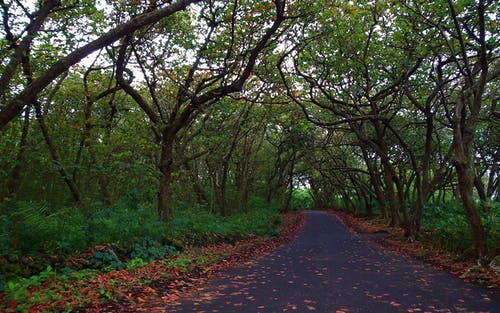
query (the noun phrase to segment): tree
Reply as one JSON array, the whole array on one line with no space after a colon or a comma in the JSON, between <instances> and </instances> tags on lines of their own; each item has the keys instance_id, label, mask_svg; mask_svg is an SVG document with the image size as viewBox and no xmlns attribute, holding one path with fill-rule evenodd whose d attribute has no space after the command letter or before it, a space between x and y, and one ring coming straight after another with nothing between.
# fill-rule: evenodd
<instances>
[{"instance_id":1,"label":"tree","mask_svg":"<svg viewBox=\"0 0 500 313\"><path fill-rule=\"evenodd\" d=\"M450 1L440 2L432 5L412 4L405 4L411 13L412 22L421 24L430 29L437 35L433 52L438 60L439 91L446 96L446 116L453 132L453 142L454 164L458 180L458 188L470 228L475 247L480 259L487 255L486 237L473 196L473 191L475 174L474 167L474 149L475 135L484 101L492 96L487 92L489 84L497 79L500 74L500 64L497 57L498 51L498 40L491 36L498 30L493 20L498 17L494 12L498 11L498 4L493 1L481 1L475 2L466 2L454 3Z\"/></svg>"},{"instance_id":2,"label":"tree","mask_svg":"<svg viewBox=\"0 0 500 313\"><path fill-rule=\"evenodd\" d=\"M152 33L138 33L135 41L132 35L126 37L122 40L117 57L117 82L138 104L148 117L154 129L161 146L159 169L161 173L158 197L158 215L161 220L169 220L174 217L169 204L171 196L171 186L174 158L173 151L178 132L190 124L200 112L217 102L225 96L242 90L246 81L250 77L261 52L279 36L280 26L286 18L284 1L275 0L270 4L266 2L258 6L260 11L255 10L253 18L243 13L248 11L248 7L238 2L226 3L208 2L201 7L197 20L191 23L199 23L199 30L192 34L193 47L184 46L182 52L191 51L194 56L191 64L182 63L177 65L161 62L169 57L180 57L168 49L156 49L141 56L139 44L143 46L148 43L151 47L155 46L151 39L157 39L164 44L170 40L169 35L153 29ZM148 98L144 97L125 77L126 66L130 59L131 54L145 75ZM148 64L148 60L163 70L162 78ZM252 35L245 33L243 29L250 29ZM166 90L167 94L159 95Z\"/></svg>"},{"instance_id":3,"label":"tree","mask_svg":"<svg viewBox=\"0 0 500 313\"><path fill-rule=\"evenodd\" d=\"M50 15L57 11L71 10L80 6L71 4L61 8L61 0L42 1L36 12L27 12L25 8L21 8L25 13L25 17L30 20L25 28L17 32L24 35L22 38L15 38L11 25L13 16L8 13L10 6L1 1L5 39L3 40L10 43L8 61L2 70L0 78L0 98L4 99L3 104L0 109L0 129L5 129L8 123L22 112L26 105L33 102L37 95L60 75L92 53L110 45L121 38L142 28L156 23L165 18L185 9L191 4L202 1L200 0L180 0L133 17L126 22L115 27L80 47L75 48L62 57L55 56L56 61L52 62L43 70L24 88L19 88L13 80L22 62L23 56L30 56L30 47L36 43L35 39L42 34L41 30ZM50 59L54 57L51 53L42 57Z\"/></svg>"},{"instance_id":4,"label":"tree","mask_svg":"<svg viewBox=\"0 0 500 313\"><path fill-rule=\"evenodd\" d=\"M379 156L383 171L385 199L383 203L387 202L391 212L391 224L397 226L401 225L401 212L404 225L408 226L408 215L405 201L401 201L403 194L402 182L393 163L388 138L390 132L394 133L389 126L392 122L401 94L400 86L413 74L420 64L419 59L397 48L400 44L405 46L409 43L401 42L396 33L389 33L380 31L391 14L386 3L371 4L361 3L356 5L339 3L323 10L318 22L323 28L304 26L303 32L307 34L306 38L298 41L290 48L288 53L293 63L293 68L286 64L287 54L281 60L282 75L288 94L302 109L308 120L322 127L344 131L347 124L349 131L356 134L363 149L369 149ZM304 89L299 93L293 92L296 88ZM295 76L299 78L289 78Z\"/></svg>"}]
</instances>

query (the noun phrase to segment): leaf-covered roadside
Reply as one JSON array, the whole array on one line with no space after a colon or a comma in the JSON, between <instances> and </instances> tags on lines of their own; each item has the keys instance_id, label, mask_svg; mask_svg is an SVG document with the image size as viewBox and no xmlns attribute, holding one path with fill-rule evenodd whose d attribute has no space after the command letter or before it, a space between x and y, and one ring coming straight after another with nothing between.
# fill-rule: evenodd
<instances>
[{"instance_id":1,"label":"leaf-covered roadside","mask_svg":"<svg viewBox=\"0 0 500 313\"><path fill-rule=\"evenodd\" d=\"M303 224L304 219L301 214L288 214L281 217L280 237L256 236L232 243L223 243L199 247L188 248L176 256L169 256L163 259L154 261L148 264L139 264L130 266L126 269L106 272L84 271L58 277L54 271L48 270L39 275L30 287L23 291L22 297L16 296L14 291L9 294L5 293L0 295L0 302L6 303L5 312L15 312L19 311L34 312L62 312L66 311L89 312L135 312L139 311L158 312L167 305L173 303L195 291L197 286L219 271L241 263L269 252L278 246L292 239Z\"/></svg>"},{"instance_id":2,"label":"leaf-covered roadside","mask_svg":"<svg viewBox=\"0 0 500 313\"><path fill-rule=\"evenodd\" d=\"M478 266L474 260L462 254L446 251L432 242L424 238L421 241L409 242L407 238L403 236L402 230L391 227L382 221L378 220L358 218L348 213L336 211L327 211L330 213L336 215L339 219L351 232L365 234L387 233L389 236L370 238L371 241L391 250L408 257L420 259L427 263L431 264L434 268L447 271L458 276L465 281L471 281L485 285L489 288L500 291L500 276L491 266Z\"/></svg>"}]
</instances>

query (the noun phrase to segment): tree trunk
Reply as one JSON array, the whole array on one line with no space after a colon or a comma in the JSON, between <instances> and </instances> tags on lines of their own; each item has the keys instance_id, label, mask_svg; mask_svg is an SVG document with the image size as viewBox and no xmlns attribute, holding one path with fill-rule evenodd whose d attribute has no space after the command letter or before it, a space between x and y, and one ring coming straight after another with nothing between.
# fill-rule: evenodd
<instances>
[{"instance_id":1,"label":"tree trunk","mask_svg":"<svg viewBox=\"0 0 500 313\"><path fill-rule=\"evenodd\" d=\"M106 121L105 132L104 131L103 141L102 141L104 145L108 145L109 138L111 138L112 130L112 123L115 116L117 112L117 109L114 103L115 95L114 92L111 98L110 98L108 103L111 108L109 116ZM105 174L99 173L98 178L99 189L103 203L107 205L111 205L111 195L109 191L109 182L110 180L109 175ZM96 151L89 145L89 151L93 160L94 166L103 166L109 162L107 154L106 157L103 161L99 162L98 160Z\"/></svg>"},{"instance_id":2,"label":"tree trunk","mask_svg":"<svg viewBox=\"0 0 500 313\"><path fill-rule=\"evenodd\" d=\"M219 202L218 204L220 212L222 216L228 216L229 214L226 203L226 197L227 181L229 169L229 158L232 154L232 152L228 154L227 159L225 158L223 161L222 171L222 175L220 185L218 199L219 197Z\"/></svg>"},{"instance_id":3,"label":"tree trunk","mask_svg":"<svg viewBox=\"0 0 500 313\"><path fill-rule=\"evenodd\" d=\"M373 209L371 205L370 196L370 190L366 190L369 188L365 186L367 185L360 185L360 193L364 203L365 203L365 212L367 215L368 216L373 216Z\"/></svg>"},{"instance_id":4,"label":"tree trunk","mask_svg":"<svg viewBox=\"0 0 500 313\"><path fill-rule=\"evenodd\" d=\"M457 105L456 117L453 124L453 146L455 154L455 164L458 180L458 190L471 231L472 238L474 243L474 247L480 260L486 257L488 252L486 241L486 235L482 226L478 210L473 199L473 182L475 174L472 169L472 160L473 154L472 143L473 129L466 126L464 115L465 106L464 99L459 99Z\"/></svg>"},{"instance_id":5,"label":"tree trunk","mask_svg":"<svg viewBox=\"0 0 500 313\"><path fill-rule=\"evenodd\" d=\"M486 194L487 198L498 201L500 200L500 175L498 175L498 164L500 164L500 158L497 153L493 161L493 166L489 174Z\"/></svg>"},{"instance_id":6,"label":"tree trunk","mask_svg":"<svg viewBox=\"0 0 500 313\"><path fill-rule=\"evenodd\" d=\"M341 192L341 193L344 203L345 208L345 212L349 213L356 214L356 208L350 197L348 193L344 191Z\"/></svg>"},{"instance_id":7,"label":"tree trunk","mask_svg":"<svg viewBox=\"0 0 500 313\"><path fill-rule=\"evenodd\" d=\"M207 168L209 180L210 182L210 199L209 197L210 213L212 214L216 214L216 203L215 205L216 199L215 200L216 195L217 185L217 181L216 177L217 175L216 171L211 165L208 159L205 162Z\"/></svg>"},{"instance_id":8,"label":"tree trunk","mask_svg":"<svg viewBox=\"0 0 500 313\"><path fill-rule=\"evenodd\" d=\"M245 155L241 157L244 159L237 163L236 170L236 186L237 194L235 206L238 211L246 210L246 203L248 191L248 167L247 156Z\"/></svg>"},{"instance_id":9,"label":"tree trunk","mask_svg":"<svg viewBox=\"0 0 500 313\"><path fill-rule=\"evenodd\" d=\"M171 206L170 208L170 203L172 192L171 188L173 167L173 147L175 134L170 133L168 130L164 130L162 138L161 156L160 160L159 169L161 173L158 198L158 217L160 221L171 221L173 218L173 214Z\"/></svg>"},{"instance_id":10,"label":"tree trunk","mask_svg":"<svg viewBox=\"0 0 500 313\"><path fill-rule=\"evenodd\" d=\"M401 181L393 169L392 165L391 164L391 169L393 172L393 178L395 182L396 186L397 193L397 197L399 204L399 208L402 214L403 218L402 222L404 226L406 232L409 233L410 223L407 206L406 199L404 192L404 188L402 183Z\"/></svg>"},{"instance_id":11,"label":"tree trunk","mask_svg":"<svg viewBox=\"0 0 500 313\"><path fill-rule=\"evenodd\" d=\"M52 160L54 164L58 170L61 176L67 185L75 202L79 205L83 204L82 196L78 188L70 178L69 174L63 166L60 158L49 134L46 126L45 121L41 113L40 105L36 99L34 105L38 122L44 138L50 153Z\"/></svg>"},{"instance_id":12,"label":"tree trunk","mask_svg":"<svg viewBox=\"0 0 500 313\"><path fill-rule=\"evenodd\" d=\"M385 196L381 187L382 185L378 171L376 169L376 164L370 159L366 150L364 147L360 147L369 173L370 182L375 192L376 197L380 208L383 219L387 222L388 218L387 205Z\"/></svg>"},{"instance_id":13,"label":"tree trunk","mask_svg":"<svg viewBox=\"0 0 500 313\"><path fill-rule=\"evenodd\" d=\"M25 110L21 137L19 145L19 150L16 162L8 178L7 185L7 194L0 199L1 202L6 198L11 198L15 197L20 185L21 181L21 174L24 167L25 167L26 157L27 140L29 131L30 123L30 112L32 106L28 105Z\"/></svg>"},{"instance_id":14,"label":"tree trunk","mask_svg":"<svg viewBox=\"0 0 500 313\"><path fill-rule=\"evenodd\" d=\"M109 185L109 176L107 175L103 175L102 173L98 173L100 174L97 174L97 179L99 187L99 192L102 200L104 204L109 205L111 205L111 198L108 187ZM102 162L98 161L97 155L92 145L89 145L88 148L91 159L94 167L98 167L96 168L102 167Z\"/></svg>"},{"instance_id":15,"label":"tree trunk","mask_svg":"<svg viewBox=\"0 0 500 313\"><path fill-rule=\"evenodd\" d=\"M487 201L487 198L485 189L480 177L478 175L474 175L474 185L477 191L479 197L481 201Z\"/></svg>"},{"instance_id":16,"label":"tree trunk","mask_svg":"<svg viewBox=\"0 0 500 313\"><path fill-rule=\"evenodd\" d=\"M394 180L391 172L384 163L384 180L386 187L385 192L386 190L386 198L389 203L390 208L391 212L391 218L390 225L394 227L399 227L401 224L401 220L399 214L399 212L393 185Z\"/></svg>"},{"instance_id":17,"label":"tree trunk","mask_svg":"<svg viewBox=\"0 0 500 313\"><path fill-rule=\"evenodd\" d=\"M292 197L293 197L293 177L294 169L295 165L296 153L294 150L292 153L292 157L290 165L289 173L288 178L288 187L289 191L286 198L283 210L281 210L285 213L288 213L290 209Z\"/></svg>"},{"instance_id":18,"label":"tree trunk","mask_svg":"<svg viewBox=\"0 0 500 313\"><path fill-rule=\"evenodd\" d=\"M198 202L203 203L208 203L209 201L205 194L205 193L199 183L198 170L198 166L191 167L191 165L187 161L184 165L186 169L190 174L192 181L193 187L193 191L195 192L197 199Z\"/></svg>"},{"instance_id":19,"label":"tree trunk","mask_svg":"<svg viewBox=\"0 0 500 313\"><path fill-rule=\"evenodd\" d=\"M413 216L413 220L410 229L410 240L415 240L420 236L422 223L424 205L429 198L434 192L434 187L438 184L430 184L430 162L432 151L432 138L434 129L433 122L433 117L430 104L429 102L425 107L424 112L426 119L426 133L424 149L424 154L422 158L421 175L418 175L416 180L417 188L417 198L412 208Z\"/></svg>"},{"instance_id":20,"label":"tree trunk","mask_svg":"<svg viewBox=\"0 0 500 313\"><path fill-rule=\"evenodd\" d=\"M382 183L378 174L374 172L370 172L370 178L373 188L374 188L377 200L378 201L382 216L385 221L388 221L389 217L388 214L386 198L384 194L382 187L381 189Z\"/></svg>"},{"instance_id":21,"label":"tree trunk","mask_svg":"<svg viewBox=\"0 0 500 313\"><path fill-rule=\"evenodd\" d=\"M463 205L469 224L475 248L480 259L486 257L488 251L486 243L486 237L483 226L482 226L479 214L475 204L473 200L471 170L460 160L463 156L457 155L455 165L457 173L459 186L459 190Z\"/></svg>"}]
</instances>

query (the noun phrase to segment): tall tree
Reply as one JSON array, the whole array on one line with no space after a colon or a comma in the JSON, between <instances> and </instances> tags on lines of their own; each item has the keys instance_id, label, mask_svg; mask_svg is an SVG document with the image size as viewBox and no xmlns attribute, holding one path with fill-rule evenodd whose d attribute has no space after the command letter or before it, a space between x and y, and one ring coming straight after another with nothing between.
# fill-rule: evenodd
<instances>
[{"instance_id":1,"label":"tall tree","mask_svg":"<svg viewBox=\"0 0 500 313\"><path fill-rule=\"evenodd\" d=\"M141 55L140 45L147 43L155 48L152 38L164 43L171 39L169 33L164 34L161 28L152 29L152 32L144 32L124 37L117 58L117 82L138 104L148 117L154 129L161 146L159 169L161 173L158 197L158 215L161 220L169 220L174 217L170 206L171 186L174 159L173 150L179 131L186 127L199 113L225 96L242 90L246 81L250 77L262 51L275 41L280 34L280 27L286 18L284 1L276 0L272 2L246 4L235 1L229 3L209 2L203 4L193 23L198 26L190 36L192 47L184 46L181 53L192 53L192 61L176 63L180 57L175 51L159 48ZM147 97L143 95L125 78L126 66L131 60L132 55L145 76ZM151 63L164 70L160 78ZM167 24L160 26L164 29L172 26ZM253 6L252 16L248 13ZM176 21L170 20L173 24L175 29ZM167 57L175 57L172 61ZM159 94L167 90L167 94Z\"/></svg>"},{"instance_id":2,"label":"tall tree","mask_svg":"<svg viewBox=\"0 0 500 313\"><path fill-rule=\"evenodd\" d=\"M492 95L488 93L488 86L500 76L500 64L497 57L500 42L493 36L498 30L495 20L499 17L493 12L498 12L499 6L495 1L481 1L471 2L466 1L457 3L446 1L433 4L413 3L405 3L405 7L411 12L412 21L431 29L436 36L434 53L438 60L438 74L441 79L438 83L441 93L447 96L446 103L446 114L453 132L453 142L454 164L458 180L458 189L470 227L475 249L481 259L487 255L486 235L480 219L479 212L473 198L474 179L476 175L474 167L474 142L481 112L484 107L484 101Z\"/></svg>"}]
</instances>

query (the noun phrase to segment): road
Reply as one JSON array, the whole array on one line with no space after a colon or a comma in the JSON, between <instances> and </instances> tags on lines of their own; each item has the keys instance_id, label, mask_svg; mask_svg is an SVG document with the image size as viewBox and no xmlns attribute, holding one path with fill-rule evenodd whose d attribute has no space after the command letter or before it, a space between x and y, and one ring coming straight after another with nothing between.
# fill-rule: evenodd
<instances>
[{"instance_id":1,"label":"road","mask_svg":"<svg viewBox=\"0 0 500 313\"><path fill-rule=\"evenodd\" d=\"M355 312L378 313L405 312L487 312L496 313L500 312L500 299L486 289L463 281L457 277L446 272L436 270L420 261L408 259L369 242L366 235L355 235L348 232L335 216L322 212L311 211L306 213L306 224L295 240L250 264L239 266L210 281L191 298L182 300L180 305L168 308L168 312L241 313L288 312L351 313Z\"/></svg>"}]
</instances>

